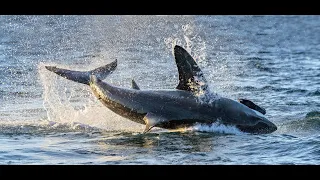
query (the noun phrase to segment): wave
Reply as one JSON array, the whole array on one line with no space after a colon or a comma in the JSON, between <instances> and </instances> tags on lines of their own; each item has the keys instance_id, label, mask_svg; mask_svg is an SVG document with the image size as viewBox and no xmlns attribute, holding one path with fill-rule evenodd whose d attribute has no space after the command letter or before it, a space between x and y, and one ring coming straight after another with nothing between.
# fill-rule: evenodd
<instances>
[{"instance_id":1,"label":"wave","mask_svg":"<svg viewBox=\"0 0 320 180\"><path fill-rule=\"evenodd\" d=\"M86 124L79 122L56 122L45 119L43 120L36 120L20 121L4 120L0 120L0 135L10 136L23 135L41 136L50 134L51 135L56 135L68 133L74 133L105 134L111 134L115 135L116 134L120 135L129 134L142 134L142 130L138 131L130 129L107 129ZM163 130L160 128L154 128L155 132L160 132Z\"/></svg>"},{"instance_id":2,"label":"wave","mask_svg":"<svg viewBox=\"0 0 320 180\"><path fill-rule=\"evenodd\" d=\"M305 89L293 88L295 89L291 88L286 88L276 87L268 85L266 86L261 87L247 86L235 86L235 89L238 90L254 91L271 90L277 92L281 92L290 93L288 94L293 93L306 93L309 91ZM317 91L315 92L310 93L313 94L317 95L318 94L316 93L320 93L320 91L318 92Z\"/></svg>"},{"instance_id":3,"label":"wave","mask_svg":"<svg viewBox=\"0 0 320 180\"><path fill-rule=\"evenodd\" d=\"M37 135L41 134L42 135L54 133L60 134L58 133L80 132L95 132L97 131L100 132L104 130L99 128L84 124L75 122L69 123L63 123L55 122L47 120L27 121L21 122L23 121L2 121L4 120L0 121L0 134L5 135L20 135L24 134L33 135Z\"/></svg>"},{"instance_id":4,"label":"wave","mask_svg":"<svg viewBox=\"0 0 320 180\"><path fill-rule=\"evenodd\" d=\"M320 90L316 90L316 91L308 93L307 95L310 96L320 96Z\"/></svg>"},{"instance_id":5,"label":"wave","mask_svg":"<svg viewBox=\"0 0 320 180\"><path fill-rule=\"evenodd\" d=\"M249 68L254 68L260 70L258 71L273 73L275 72L275 69L274 68L266 67L268 66L260 62L264 61L268 61L270 59L265 58L253 57L245 59L249 61L247 64Z\"/></svg>"},{"instance_id":6,"label":"wave","mask_svg":"<svg viewBox=\"0 0 320 180\"><path fill-rule=\"evenodd\" d=\"M244 60L254 60L258 61L267 60L271 60L269 58L265 58L255 57L249 57Z\"/></svg>"},{"instance_id":7,"label":"wave","mask_svg":"<svg viewBox=\"0 0 320 180\"><path fill-rule=\"evenodd\" d=\"M312 118L310 119L316 118L320 118L320 112L318 111L312 111L306 114L306 118Z\"/></svg>"},{"instance_id":8,"label":"wave","mask_svg":"<svg viewBox=\"0 0 320 180\"><path fill-rule=\"evenodd\" d=\"M306 133L315 132L319 132L320 128L320 112L318 111L310 111L310 112L306 114L304 118L297 120L295 120L281 124L280 127L283 131L293 132L300 133Z\"/></svg>"}]
</instances>

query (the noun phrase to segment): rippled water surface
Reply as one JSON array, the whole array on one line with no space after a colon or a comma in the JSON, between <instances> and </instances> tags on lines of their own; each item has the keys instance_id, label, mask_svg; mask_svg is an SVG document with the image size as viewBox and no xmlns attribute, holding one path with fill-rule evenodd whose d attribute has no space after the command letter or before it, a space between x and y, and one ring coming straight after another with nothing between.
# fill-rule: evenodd
<instances>
[{"instance_id":1,"label":"rippled water surface","mask_svg":"<svg viewBox=\"0 0 320 180\"><path fill-rule=\"evenodd\" d=\"M320 16L0 16L0 164L320 164L320 38L319 34ZM174 89L178 82L178 75L172 52L173 44L178 44L186 48L197 61L208 81L211 90L222 96L233 99L246 98L265 108L267 118L278 126L278 130L271 134L255 135L242 133L234 127L198 125L186 130L173 131L157 128L146 134L142 134L144 126L123 118L104 107L92 94L88 86L69 81L45 70L44 65L51 65L78 70L89 70L118 59L118 69L105 80L115 85L129 88L133 78L142 89Z\"/></svg>"}]
</instances>

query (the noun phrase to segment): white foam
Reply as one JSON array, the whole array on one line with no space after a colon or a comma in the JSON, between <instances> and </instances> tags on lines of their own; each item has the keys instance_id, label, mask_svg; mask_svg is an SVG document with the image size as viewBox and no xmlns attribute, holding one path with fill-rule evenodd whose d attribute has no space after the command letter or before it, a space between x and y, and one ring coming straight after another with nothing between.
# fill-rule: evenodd
<instances>
[{"instance_id":1,"label":"white foam","mask_svg":"<svg viewBox=\"0 0 320 180\"><path fill-rule=\"evenodd\" d=\"M237 128L234 126L229 126L221 124L222 123L215 122L210 125L198 124L187 129L193 131L207 132L211 132L227 134L236 134L234 135L247 134L243 132L242 132Z\"/></svg>"}]
</instances>

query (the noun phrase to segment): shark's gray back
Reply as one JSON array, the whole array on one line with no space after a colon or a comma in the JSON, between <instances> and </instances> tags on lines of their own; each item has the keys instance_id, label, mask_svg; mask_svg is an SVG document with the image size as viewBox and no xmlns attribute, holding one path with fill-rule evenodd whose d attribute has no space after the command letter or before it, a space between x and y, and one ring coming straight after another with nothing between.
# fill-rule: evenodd
<instances>
[{"instance_id":1,"label":"shark's gray back","mask_svg":"<svg viewBox=\"0 0 320 180\"><path fill-rule=\"evenodd\" d=\"M213 109L211 105L201 102L199 98L189 91L173 89L161 90L139 90L120 87L114 86L105 82L98 81L94 84L99 87L101 95L99 96L102 101L116 103L120 104L132 111L136 112L140 114L145 114L150 112L164 116L171 119L202 119L206 117L206 114L212 114Z\"/></svg>"}]
</instances>

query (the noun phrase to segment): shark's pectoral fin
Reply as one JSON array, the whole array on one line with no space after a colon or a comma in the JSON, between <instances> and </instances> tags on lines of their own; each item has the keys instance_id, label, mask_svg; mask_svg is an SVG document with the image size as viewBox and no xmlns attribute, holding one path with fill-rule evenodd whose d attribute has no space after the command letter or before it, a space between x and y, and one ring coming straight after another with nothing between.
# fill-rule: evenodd
<instances>
[{"instance_id":1,"label":"shark's pectoral fin","mask_svg":"<svg viewBox=\"0 0 320 180\"><path fill-rule=\"evenodd\" d=\"M139 86L137 84L134 80L133 78L131 83L132 85L132 87L133 89L140 90Z\"/></svg>"},{"instance_id":2,"label":"shark's pectoral fin","mask_svg":"<svg viewBox=\"0 0 320 180\"><path fill-rule=\"evenodd\" d=\"M253 109L263 114L264 115L266 114L266 110L263 108L255 104L251 101L246 99L238 99L240 103L241 103L252 109Z\"/></svg>"},{"instance_id":3,"label":"shark's pectoral fin","mask_svg":"<svg viewBox=\"0 0 320 180\"><path fill-rule=\"evenodd\" d=\"M163 116L159 115L149 112L150 113L147 113L145 117L142 119L145 121L146 125L146 127L143 133L145 133L149 131L155 126L158 124L162 123L169 120L167 119L169 118L167 118Z\"/></svg>"}]
</instances>

